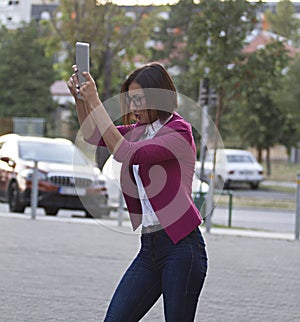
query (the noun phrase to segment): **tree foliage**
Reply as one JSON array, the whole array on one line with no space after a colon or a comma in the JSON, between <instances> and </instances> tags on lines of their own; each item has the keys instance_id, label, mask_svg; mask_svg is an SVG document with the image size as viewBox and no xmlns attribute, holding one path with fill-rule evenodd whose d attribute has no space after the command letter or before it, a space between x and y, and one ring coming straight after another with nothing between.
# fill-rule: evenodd
<instances>
[{"instance_id":1,"label":"tree foliage","mask_svg":"<svg viewBox=\"0 0 300 322\"><path fill-rule=\"evenodd\" d=\"M194 75L191 66L191 58L193 54L188 46L190 35L193 15L197 12L197 6L194 2L194 0L181 0L175 5L169 6L168 18L164 20L154 36L157 41L162 44L157 50L153 49L153 56L158 60L162 60L171 72L177 88L179 92L188 96L196 100L198 95L198 91L199 75Z\"/></svg>"},{"instance_id":2,"label":"tree foliage","mask_svg":"<svg viewBox=\"0 0 300 322\"><path fill-rule=\"evenodd\" d=\"M238 76L238 81L236 84L236 104L233 104L231 119L234 130L245 145L255 147L259 151L265 150L268 152L271 147L280 142L284 141L285 135L284 131L285 125L289 121L285 113L275 101L275 95L280 88L283 70L288 65L289 57L286 49L281 41L273 41L265 46L265 47L250 54L246 55L245 63L236 66L235 71Z\"/></svg>"},{"instance_id":3,"label":"tree foliage","mask_svg":"<svg viewBox=\"0 0 300 322\"><path fill-rule=\"evenodd\" d=\"M46 116L54 109L49 89L54 80L53 57L55 58L55 68L63 79L67 79L72 71L71 67L75 60L75 41L85 41L91 43L91 71L97 83L100 96L104 100L118 93L122 82L128 73L139 64L154 60L162 61L172 74L179 92L195 100L198 99L199 80L205 75L205 69L209 71L210 85L216 89L219 98L217 102L215 120L223 135L235 133L242 143L242 147L253 146L260 150L269 148L275 144L280 143L288 147L293 146L300 136L300 121L299 108L300 92L297 85L299 83L300 63L295 62L284 76L282 72L289 62L282 43L276 41L263 49L246 56L242 52L247 36L256 27L258 10L261 4L242 0L203 0L196 5L193 0L182 0L173 6L153 8L141 7L128 11L107 1L105 5L96 6L94 0L79 1L62 0L59 7L48 22L44 21L43 26L31 24L15 31L9 31L4 28L0 29L0 87L1 91L0 110L1 116ZM294 8L289 1L279 1L275 15L267 12L267 18L274 32L295 40L298 26L294 19ZM169 18L162 18L161 11L169 13Z\"/></svg>"},{"instance_id":4,"label":"tree foliage","mask_svg":"<svg viewBox=\"0 0 300 322\"><path fill-rule=\"evenodd\" d=\"M197 99L199 81L204 75L205 68L209 71L210 85L216 89L219 98L217 103L215 121L222 134L234 135L239 138L240 147L254 146L261 151L279 143L289 147L295 143L298 127L296 123L295 110L297 95L296 85L291 86L291 79L297 84L297 71L293 74L291 69L285 80L285 87L282 82L284 69L289 65L288 56L282 42L276 41L263 49L245 56L243 52L247 37L256 28L258 13L261 3L251 3L245 0L239 0L235 1L205 0L196 5L191 0L181 0L178 4L170 9L170 19L165 22L163 33L166 60L171 68L175 66L181 71L175 78L182 92L195 100ZM293 21L293 4L286 13L285 21ZM277 6L277 14L283 15L287 0ZM289 28L289 34L297 33L297 25L293 23ZM290 101L290 107L283 103L284 98ZM289 99L288 94L291 90L295 92ZM220 122L222 113L224 121ZM288 34L280 33L286 37Z\"/></svg>"},{"instance_id":5,"label":"tree foliage","mask_svg":"<svg viewBox=\"0 0 300 322\"><path fill-rule=\"evenodd\" d=\"M284 145L289 149L295 146L300 140L300 91L299 84L300 66L300 62L297 58L297 60L293 61L287 69L287 71L282 78L278 89L275 93L274 100L276 104L281 110L285 117L285 122L281 126L282 135L280 139L280 143Z\"/></svg>"},{"instance_id":6,"label":"tree foliage","mask_svg":"<svg viewBox=\"0 0 300 322\"><path fill-rule=\"evenodd\" d=\"M224 83L230 76L231 72L228 67L240 59L243 46L246 35L253 29L256 23L256 11L259 5L251 4L245 0L240 0L236 1L230 0L225 1L217 0L204 0L197 4L192 0L182 0L170 8L169 19L165 21L159 33L158 38L163 44L163 49L156 52L156 57L160 56L172 72L174 72L174 78L179 91L195 100L198 100L199 82L204 75L205 67L210 70L209 76L211 81L214 85Z\"/></svg>"},{"instance_id":7,"label":"tree foliage","mask_svg":"<svg viewBox=\"0 0 300 322\"><path fill-rule=\"evenodd\" d=\"M215 89L218 98L216 104L216 112L213 116L217 130L221 130L221 120L224 109L229 103L232 97L230 84L235 76L235 72L233 66L238 65L243 59L242 51L246 37L253 29L257 23L256 18L256 12L259 4L252 4L245 0L229 0L225 1L217 0L202 0L199 5L199 11L193 16L189 42L189 48L194 54L193 64L194 70L198 71L199 78L206 76L210 81L210 86ZM212 140L213 142L213 147L216 151L217 145L217 132Z\"/></svg>"},{"instance_id":8,"label":"tree foliage","mask_svg":"<svg viewBox=\"0 0 300 322\"><path fill-rule=\"evenodd\" d=\"M198 14L193 17L193 22L191 36L189 43L190 48L195 53L196 57L195 61L198 65L199 71L203 73L204 67L208 68L211 81L220 87L225 85L228 80L232 77L232 69L229 67L236 64L243 59L242 54L242 50L244 46L246 37L254 28L257 22L256 15L259 4L252 4L245 0L229 0L225 1L215 0L204 0L200 2L200 10Z\"/></svg>"},{"instance_id":9,"label":"tree foliage","mask_svg":"<svg viewBox=\"0 0 300 322\"><path fill-rule=\"evenodd\" d=\"M50 91L50 87L55 78L52 59L45 57L44 47L38 41L39 35L39 31L36 25L31 24L12 31L8 30L3 27L0 31L0 91L1 95L0 104L0 115L3 117L10 117L14 116L23 117L47 117L54 107Z\"/></svg>"},{"instance_id":10,"label":"tree foliage","mask_svg":"<svg viewBox=\"0 0 300 322\"><path fill-rule=\"evenodd\" d=\"M276 8L276 12L274 13L268 9L265 13L266 18L267 22L270 27L271 31L286 38L287 39L295 41L293 42L299 44L299 34L298 30L300 26L299 19L295 17L296 10L294 4L289 0L282 0L278 2Z\"/></svg>"},{"instance_id":11,"label":"tree foliage","mask_svg":"<svg viewBox=\"0 0 300 322\"><path fill-rule=\"evenodd\" d=\"M91 58L91 72L97 83L102 99L104 100L119 92L120 85L128 71L132 71L134 60L138 56L141 62L145 62L149 60L150 53L145 44L149 38L155 23L154 12L142 7L134 13L130 14L126 13L125 9L107 1L105 5L96 6L96 2L92 0L80 1L62 0L57 12L52 16L50 21L52 29L51 34L45 39L50 53L60 53L64 56L59 57L57 67L65 79L70 75L71 67L74 63L75 49L75 45L76 41L90 42Z\"/></svg>"}]
</instances>

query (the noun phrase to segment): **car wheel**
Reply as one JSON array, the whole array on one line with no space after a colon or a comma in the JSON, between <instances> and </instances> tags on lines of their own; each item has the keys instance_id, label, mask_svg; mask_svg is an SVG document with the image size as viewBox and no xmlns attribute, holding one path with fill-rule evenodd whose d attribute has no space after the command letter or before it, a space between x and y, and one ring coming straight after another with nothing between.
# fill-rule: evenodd
<instances>
[{"instance_id":1,"label":"car wheel","mask_svg":"<svg viewBox=\"0 0 300 322\"><path fill-rule=\"evenodd\" d=\"M109 216L110 212L110 209L108 208L99 208L91 211L85 210L86 218L100 218Z\"/></svg>"},{"instance_id":2,"label":"car wheel","mask_svg":"<svg viewBox=\"0 0 300 322\"><path fill-rule=\"evenodd\" d=\"M46 207L45 209L46 215L52 216L56 216L59 210L59 208L53 207Z\"/></svg>"},{"instance_id":3,"label":"car wheel","mask_svg":"<svg viewBox=\"0 0 300 322\"><path fill-rule=\"evenodd\" d=\"M13 182L10 184L9 193L9 201L8 199L9 204L9 208L10 212L24 213L25 207L25 205L20 202L19 195L19 190L17 182Z\"/></svg>"},{"instance_id":4,"label":"car wheel","mask_svg":"<svg viewBox=\"0 0 300 322\"><path fill-rule=\"evenodd\" d=\"M260 184L256 182L252 182L251 184L250 182L250 186L252 190L254 190L258 189L259 185Z\"/></svg>"},{"instance_id":5,"label":"car wheel","mask_svg":"<svg viewBox=\"0 0 300 322\"><path fill-rule=\"evenodd\" d=\"M230 189L230 181L226 181L224 184L224 187L222 187L226 190Z\"/></svg>"},{"instance_id":6,"label":"car wheel","mask_svg":"<svg viewBox=\"0 0 300 322\"><path fill-rule=\"evenodd\" d=\"M86 210L85 213L85 217L88 218L94 218L94 217L90 212Z\"/></svg>"}]
</instances>

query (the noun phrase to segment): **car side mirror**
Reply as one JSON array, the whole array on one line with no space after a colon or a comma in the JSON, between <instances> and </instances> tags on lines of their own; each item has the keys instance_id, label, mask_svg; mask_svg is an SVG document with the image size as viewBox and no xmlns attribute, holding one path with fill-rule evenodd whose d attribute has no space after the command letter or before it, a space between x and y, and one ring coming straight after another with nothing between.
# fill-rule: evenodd
<instances>
[{"instance_id":1,"label":"car side mirror","mask_svg":"<svg viewBox=\"0 0 300 322\"><path fill-rule=\"evenodd\" d=\"M1 157L1 161L6 162L10 167L14 168L16 165L15 161L8 157Z\"/></svg>"}]
</instances>

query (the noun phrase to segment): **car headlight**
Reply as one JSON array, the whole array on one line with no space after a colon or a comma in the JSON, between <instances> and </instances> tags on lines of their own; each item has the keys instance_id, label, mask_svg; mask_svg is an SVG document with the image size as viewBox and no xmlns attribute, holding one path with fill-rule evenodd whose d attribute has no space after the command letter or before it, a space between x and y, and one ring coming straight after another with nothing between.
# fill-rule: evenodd
<instances>
[{"instance_id":1,"label":"car headlight","mask_svg":"<svg viewBox=\"0 0 300 322\"><path fill-rule=\"evenodd\" d=\"M33 169L26 169L22 171L21 170L20 175L21 177L28 181L32 181L33 177L34 171ZM43 180L44 182L47 178L47 175L44 173L40 171L37 172L38 178L38 180Z\"/></svg>"}]
</instances>

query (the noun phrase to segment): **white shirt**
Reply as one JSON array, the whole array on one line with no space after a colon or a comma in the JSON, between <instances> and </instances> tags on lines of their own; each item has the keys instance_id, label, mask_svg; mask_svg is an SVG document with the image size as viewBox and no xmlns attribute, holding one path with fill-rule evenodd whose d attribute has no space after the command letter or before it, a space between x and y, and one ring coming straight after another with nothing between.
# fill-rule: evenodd
<instances>
[{"instance_id":1,"label":"white shirt","mask_svg":"<svg viewBox=\"0 0 300 322\"><path fill-rule=\"evenodd\" d=\"M159 221L153 209L147 196L139 174L139 165L133 165L133 172L136 182L138 189L139 197L141 202L142 210L142 226L145 227L152 225L158 225ZM147 125L144 134L140 140L150 139L154 137L157 133L163 126L166 123L171 119L173 115L172 115L165 121L160 121L159 119L150 124Z\"/></svg>"}]
</instances>

